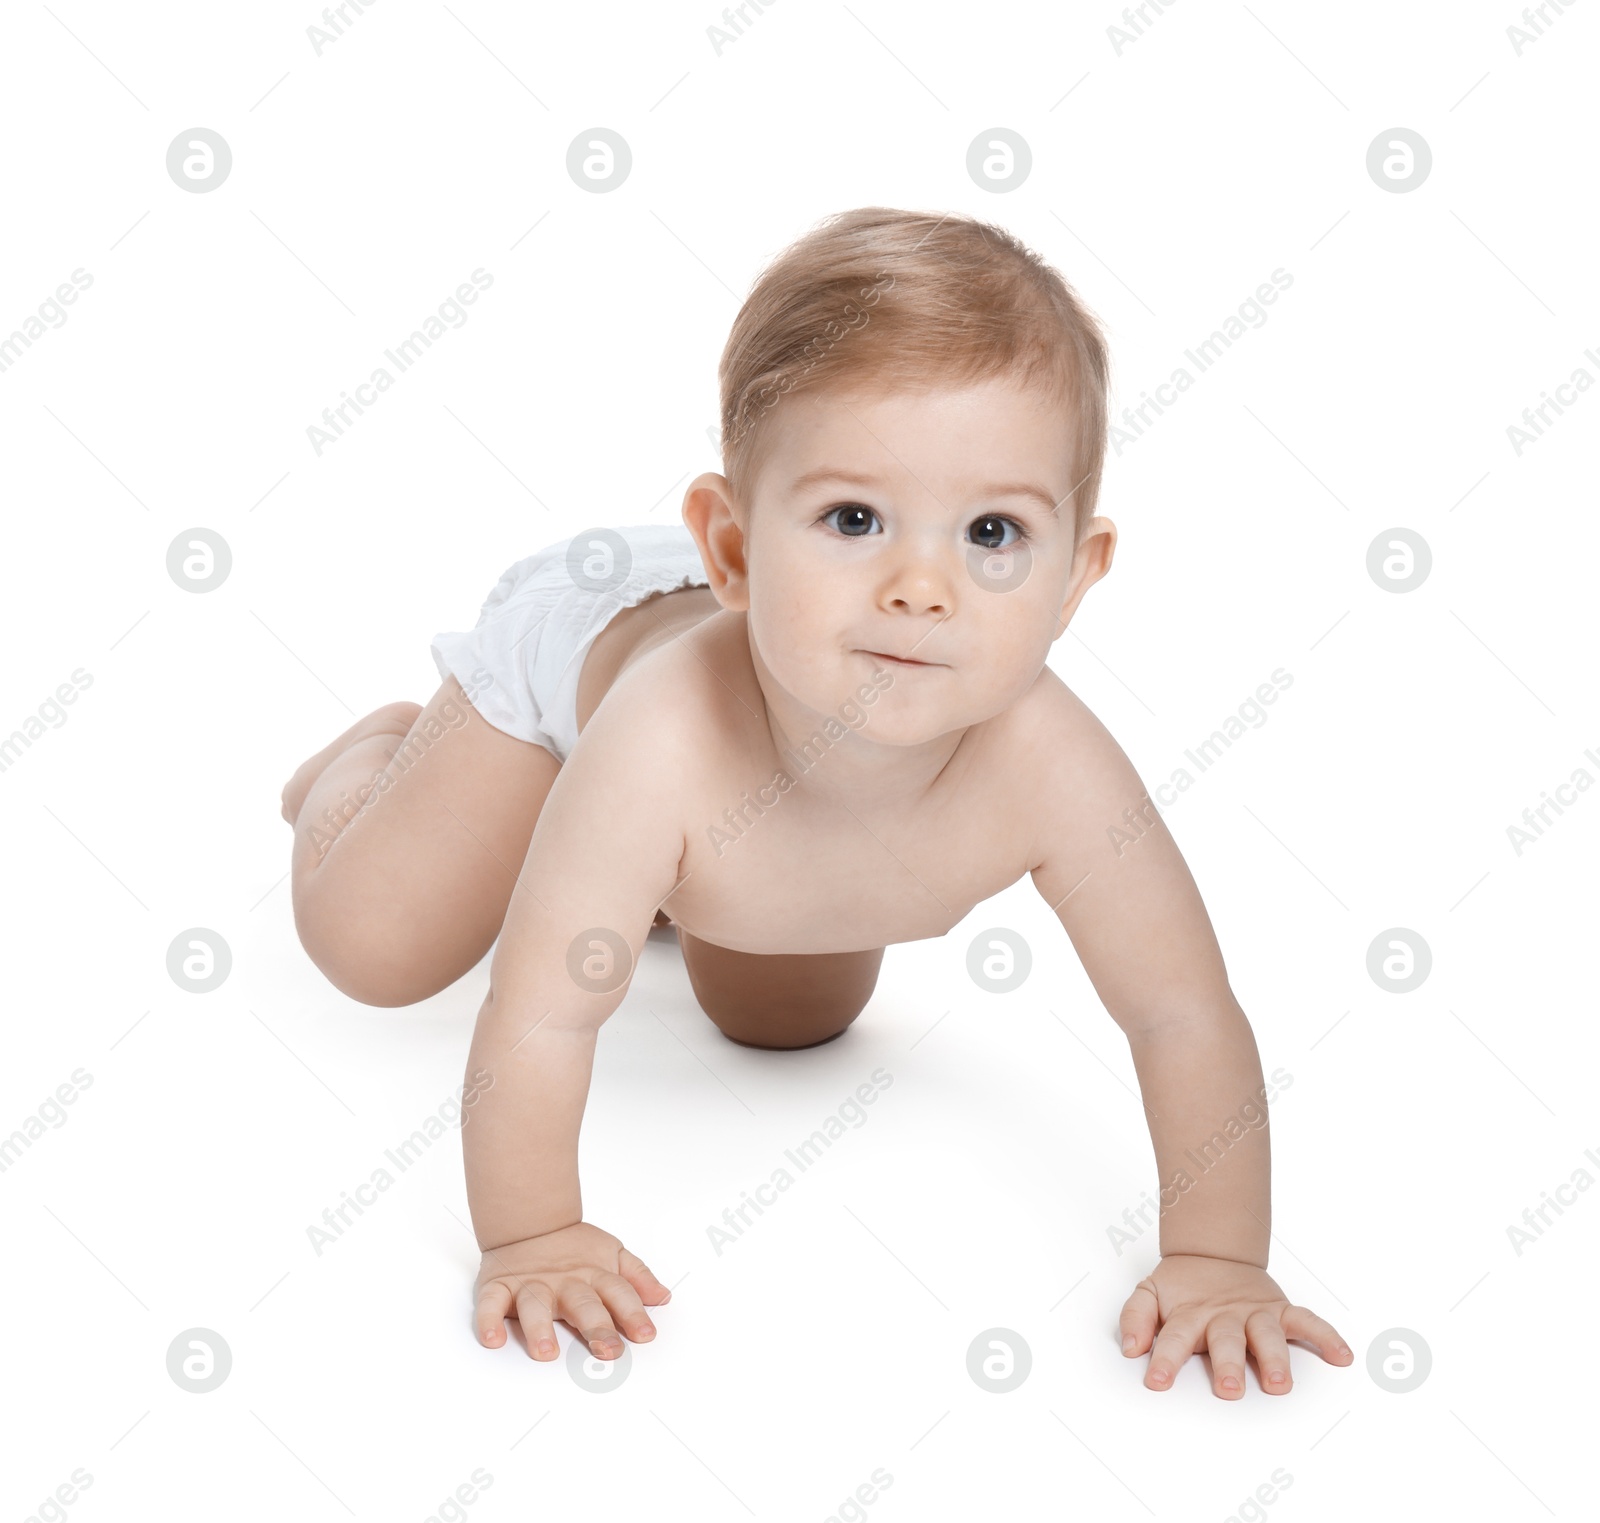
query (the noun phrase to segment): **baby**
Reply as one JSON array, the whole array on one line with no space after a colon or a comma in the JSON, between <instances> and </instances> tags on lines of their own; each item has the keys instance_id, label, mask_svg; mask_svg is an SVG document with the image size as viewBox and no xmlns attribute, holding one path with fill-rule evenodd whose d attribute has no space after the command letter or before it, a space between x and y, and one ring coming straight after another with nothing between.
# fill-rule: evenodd
<instances>
[{"instance_id":1,"label":"baby","mask_svg":"<svg viewBox=\"0 0 1600 1523\"><path fill-rule=\"evenodd\" d=\"M463 1142L471 1212L480 1250L476 1336L496 1348L514 1315L534 1359L555 1359L560 1318L603 1360L656 1335L650 1314L670 1293L620 1238L583 1218L576 1161L598 1029L622 1000L652 923L676 935L697 1001L728 1038L753 1047L793 1050L838 1038L870 1000L886 945L941 936L1026 873L1062 924L1106 1008L1127 1037L1149 1119L1161 1184L1160 1262L1121 1310L1122 1352L1150 1356L1144 1384L1166 1390L1190 1353L1209 1353L1215 1395L1241 1398L1249 1354L1268 1393L1290 1390L1289 1339L1343 1365L1353 1354L1328 1322L1289 1301L1269 1274L1269 1144L1261 1063L1195 883L1132 765L1106 729L1045 663L1051 646L1112 560L1116 528L1095 513L1107 432L1108 352L1100 329L1056 271L999 228L970 219L866 207L826 220L767 267L737 316L719 367L724 472L697 476L676 525L587 531L517 562L499 579L471 633L438 635L432 650L444 682L430 702L380 708L304 764L286 788L297 928L308 954L338 988L368 1005L405 1006L445 989L497 942L469 1056ZM1189 1174L1191 1149L1225 1149L1227 1166Z\"/></svg>"}]
</instances>

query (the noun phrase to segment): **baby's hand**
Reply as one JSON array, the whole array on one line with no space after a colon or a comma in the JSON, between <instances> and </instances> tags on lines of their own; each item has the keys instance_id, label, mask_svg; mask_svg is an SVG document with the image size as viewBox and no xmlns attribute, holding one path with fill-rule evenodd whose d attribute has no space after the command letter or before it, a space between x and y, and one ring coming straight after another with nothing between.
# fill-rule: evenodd
<instances>
[{"instance_id":1,"label":"baby's hand","mask_svg":"<svg viewBox=\"0 0 1600 1523\"><path fill-rule=\"evenodd\" d=\"M623 1348L617 1325L636 1343L653 1339L656 1330L643 1306L665 1304L671 1294L637 1256L622 1246L618 1238L591 1224L581 1222L569 1227L484 1251L476 1291L476 1331L484 1347L499 1347L507 1338L505 1319L514 1307L532 1358L554 1360L559 1352L552 1321L558 1316L576 1330L595 1356L605 1360L620 1358Z\"/></svg>"},{"instance_id":2,"label":"baby's hand","mask_svg":"<svg viewBox=\"0 0 1600 1523\"><path fill-rule=\"evenodd\" d=\"M1192 1353L1205 1349L1211 1357L1214 1394L1225 1399L1240 1399L1244 1392L1246 1350L1255 1355L1263 1388L1270 1394L1287 1394L1291 1387L1287 1338L1310 1343L1329 1364L1348 1365L1354 1356L1333 1327L1304 1307L1292 1306L1266 1271L1246 1263L1197 1255L1164 1256L1152 1274L1138 1284L1122 1310L1120 1321L1124 1355L1134 1357L1154 1348L1144 1382L1148 1389L1170 1389L1178 1369Z\"/></svg>"}]
</instances>

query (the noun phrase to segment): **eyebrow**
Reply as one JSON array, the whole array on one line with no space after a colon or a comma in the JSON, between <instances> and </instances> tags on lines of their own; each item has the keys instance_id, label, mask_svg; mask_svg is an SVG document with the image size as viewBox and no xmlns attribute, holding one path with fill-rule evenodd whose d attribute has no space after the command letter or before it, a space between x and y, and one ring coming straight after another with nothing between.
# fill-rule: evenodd
<instances>
[{"instance_id":1,"label":"eyebrow","mask_svg":"<svg viewBox=\"0 0 1600 1523\"><path fill-rule=\"evenodd\" d=\"M828 467L821 467L802 474L791 483L790 492L797 492L824 482L833 482L862 487L882 487L881 478L866 474ZM1042 487L1027 482L1017 483L987 483L977 489L978 495L986 497L1023 497L1032 499L1053 515L1060 504Z\"/></svg>"}]
</instances>

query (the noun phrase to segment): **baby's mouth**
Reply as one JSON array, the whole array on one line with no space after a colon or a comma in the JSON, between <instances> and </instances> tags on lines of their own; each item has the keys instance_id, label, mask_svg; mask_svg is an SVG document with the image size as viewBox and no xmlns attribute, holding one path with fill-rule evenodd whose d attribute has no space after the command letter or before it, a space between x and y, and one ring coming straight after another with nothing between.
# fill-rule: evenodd
<instances>
[{"instance_id":1,"label":"baby's mouth","mask_svg":"<svg viewBox=\"0 0 1600 1523\"><path fill-rule=\"evenodd\" d=\"M887 662L895 666L911 668L918 667L932 667L940 664L919 660L899 657L885 653L872 651L861 652L876 660Z\"/></svg>"}]
</instances>

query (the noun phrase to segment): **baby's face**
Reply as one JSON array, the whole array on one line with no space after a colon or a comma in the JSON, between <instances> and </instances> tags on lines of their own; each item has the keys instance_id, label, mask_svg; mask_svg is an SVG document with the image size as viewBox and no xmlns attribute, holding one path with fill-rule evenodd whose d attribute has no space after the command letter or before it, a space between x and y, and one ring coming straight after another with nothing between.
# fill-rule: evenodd
<instances>
[{"instance_id":1,"label":"baby's face","mask_svg":"<svg viewBox=\"0 0 1600 1523\"><path fill-rule=\"evenodd\" d=\"M1074 560L1074 468L1063 410L1007 378L962 388L886 396L793 392L777 403L776 431L744 514L749 635L764 676L805 708L850 723L861 686L891 678L858 731L867 742L911 746L994 716L1014 703L1034 682L1080 593L1106 568L1093 563L1109 540Z\"/></svg>"}]
</instances>

